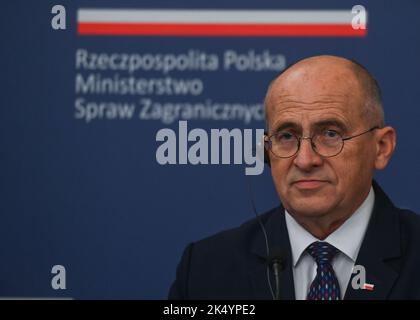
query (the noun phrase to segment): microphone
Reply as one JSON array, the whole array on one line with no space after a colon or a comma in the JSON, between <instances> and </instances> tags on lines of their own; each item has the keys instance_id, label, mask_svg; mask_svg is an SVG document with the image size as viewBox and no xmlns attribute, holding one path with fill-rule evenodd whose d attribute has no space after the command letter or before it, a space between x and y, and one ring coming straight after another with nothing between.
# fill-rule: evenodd
<instances>
[{"instance_id":1,"label":"microphone","mask_svg":"<svg viewBox=\"0 0 420 320\"><path fill-rule=\"evenodd\" d=\"M266 250L267 254L266 260L267 264L267 281L273 300L280 300L280 276L285 267L286 259L286 254L284 250L278 247L270 248L267 232L260 216L257 211L253 197L251 185L250 181L246 178L249 176L245 176L247 182L251 205L264 237ZM272 269L274 274L276 285L274 293L271 283L270 274L270 268Z\"/></svg>"},{"instance_id":2,"label":"microphone","mask_svg":"<svg viewBox=\"0 0 420 320\"><path fill-rule=\"evenodd\" d=\"M280 290L281 286L280 279L281 272L284 270L285 266L285 256L284 251L280 248L276 247L270 249L269 252L270 253L267 257L267 262L269 266L273 271L274 276L275 280L275 290L274 299L276 300L280 300Z\"/></svg>"}]
</instances>

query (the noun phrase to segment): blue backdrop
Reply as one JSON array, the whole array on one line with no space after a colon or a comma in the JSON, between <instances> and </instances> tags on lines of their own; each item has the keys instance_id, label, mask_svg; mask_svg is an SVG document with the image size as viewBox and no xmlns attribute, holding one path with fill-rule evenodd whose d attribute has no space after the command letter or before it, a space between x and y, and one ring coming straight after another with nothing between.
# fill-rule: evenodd
<instances>
[{"instance_id":1,"label":"blue backdrop","mask_svg":"<svg viewBox=\"0 0 420 320\"><path fill-rule=\"evenodd\" d=\"M396 128L398 136L397 151L386 171L377 174L378 180L397 205L420 212L419 182L420 178L420 144L417 136L420 116L419 100L420 50L420 3L415 0L397 1L285 1L263 0L207 1L27 1L5 1L1 4L0 97L1 162L0 225L0 297L51 297L156 299L165 298L183 249L190 242L237 225L253 217L245 178L251 181L258 211L262 212L276 205L278 201L268 169L261 176L245 177L243 165L159 165L156 160L156 132L162 128L177 128L179 122L164 123L160 120L139 119L137 115L129 119L95 119L89 122L76 116L75 101L81 97L87 101L101 102L106 101L136 103L144 97L163 103L206 101L243 104L261 104L269 81L276 75L276 70L245 71L220 69L214 71L178 70L165 74L158 70L137 70L134 77L146 79L170 77L176 79L198 79L203 89L196 95L123 94L84 93L77 89L77 77L98 74L103 77L115 77L116 70L82 70L76 66L76 53L79 48L92 53L161 54L183 54L192 49L222 57L229 50L246 55L251 50L259 54L265 51L284 57L286 64L307 56L319 54L334 54L356 59L363 64L376 76L382 88L387 123ZM231 9L262 9L349 10L356 4L363 4L368 11L368 31L365 37L197 37L88 36L77 34L77 12L80 8ZM254 119L247 123L240 119L225 120L191 120L188 127L215 128L264 128L263 120ZM67 29L55 31L51 26L51 8L56 4L65 5ZM62 264L66 270L66 290L54 290L51 286L51 267ZM127 72L119 71L119 75L126 76Z\"/></svg>"}]
</instances>

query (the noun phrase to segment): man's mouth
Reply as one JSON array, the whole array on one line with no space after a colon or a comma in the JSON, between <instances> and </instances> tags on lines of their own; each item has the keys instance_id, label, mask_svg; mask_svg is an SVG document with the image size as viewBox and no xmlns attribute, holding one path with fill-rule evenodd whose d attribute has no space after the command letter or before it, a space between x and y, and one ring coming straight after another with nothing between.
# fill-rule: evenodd
<instances>
[{"instance_id":1,"label":"man's mouth","mask_svg":"<svg viewBox=\"0 0 420 320\"><path fill-rule=\"evenodd\" d=\"M309 179L302 179L294 182L293 185L302 190L309 190L319 188L325 185L325 184L329 182L325 180Z\"/></svg>"}]
</instances>

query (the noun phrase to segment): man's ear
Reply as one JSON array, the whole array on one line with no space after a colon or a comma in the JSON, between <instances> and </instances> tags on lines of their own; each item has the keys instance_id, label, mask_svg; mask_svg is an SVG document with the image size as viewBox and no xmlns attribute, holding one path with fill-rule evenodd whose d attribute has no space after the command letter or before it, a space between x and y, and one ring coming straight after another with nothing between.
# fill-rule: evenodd
<instances>
[{"instance_id":1,"label":"man's ear","mask_svg":"<svg viewBox=\"0 0 420 320\"><path fill-rule=\"evenodd\" d=\"M269 156L269 152L268 143L266 140L267 134L268 136L267 132L264 132L264 163L266 163L270 168L271 166L270 160Z\"/></svg>"},{"instance_id":2,"label":"man's ear","mask_svg":"<svg viewBox=\"0 0 420 320\"><path fill-rule=\"evenodd\" d=\"M376 139L376 152L375 165L375 169L380 170L384 169L387 165L393 154L396 146L396 130L388 126L377 130Z\"/></svg>"}]
</instances>

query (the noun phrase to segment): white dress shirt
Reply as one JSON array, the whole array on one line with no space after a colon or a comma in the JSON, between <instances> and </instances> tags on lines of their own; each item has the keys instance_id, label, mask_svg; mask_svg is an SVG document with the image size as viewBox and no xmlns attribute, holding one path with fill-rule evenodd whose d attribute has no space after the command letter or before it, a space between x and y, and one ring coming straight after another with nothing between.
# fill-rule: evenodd
<instances>
[{"instance_id":1,"label":"white dress shirt","mask_svg":"<svg viewBox=\"0 0 420 320\"><path fill-rule=\"evenodd\" d=\"M332 265L340 286L341 299L343 299L353 270L354 265L366 231L374 205L375 196L372 186L369 193L359 208L336 230L325 239L321 240L317 239L300 225L286 210L285 215L287 228L292 251L295 296L297 300L305 300L310 286L316 275L317 266L315 261L305 250L310 244L316 241L324 241L341 250L333 260Z\"/></svg>"}]
</instances>

